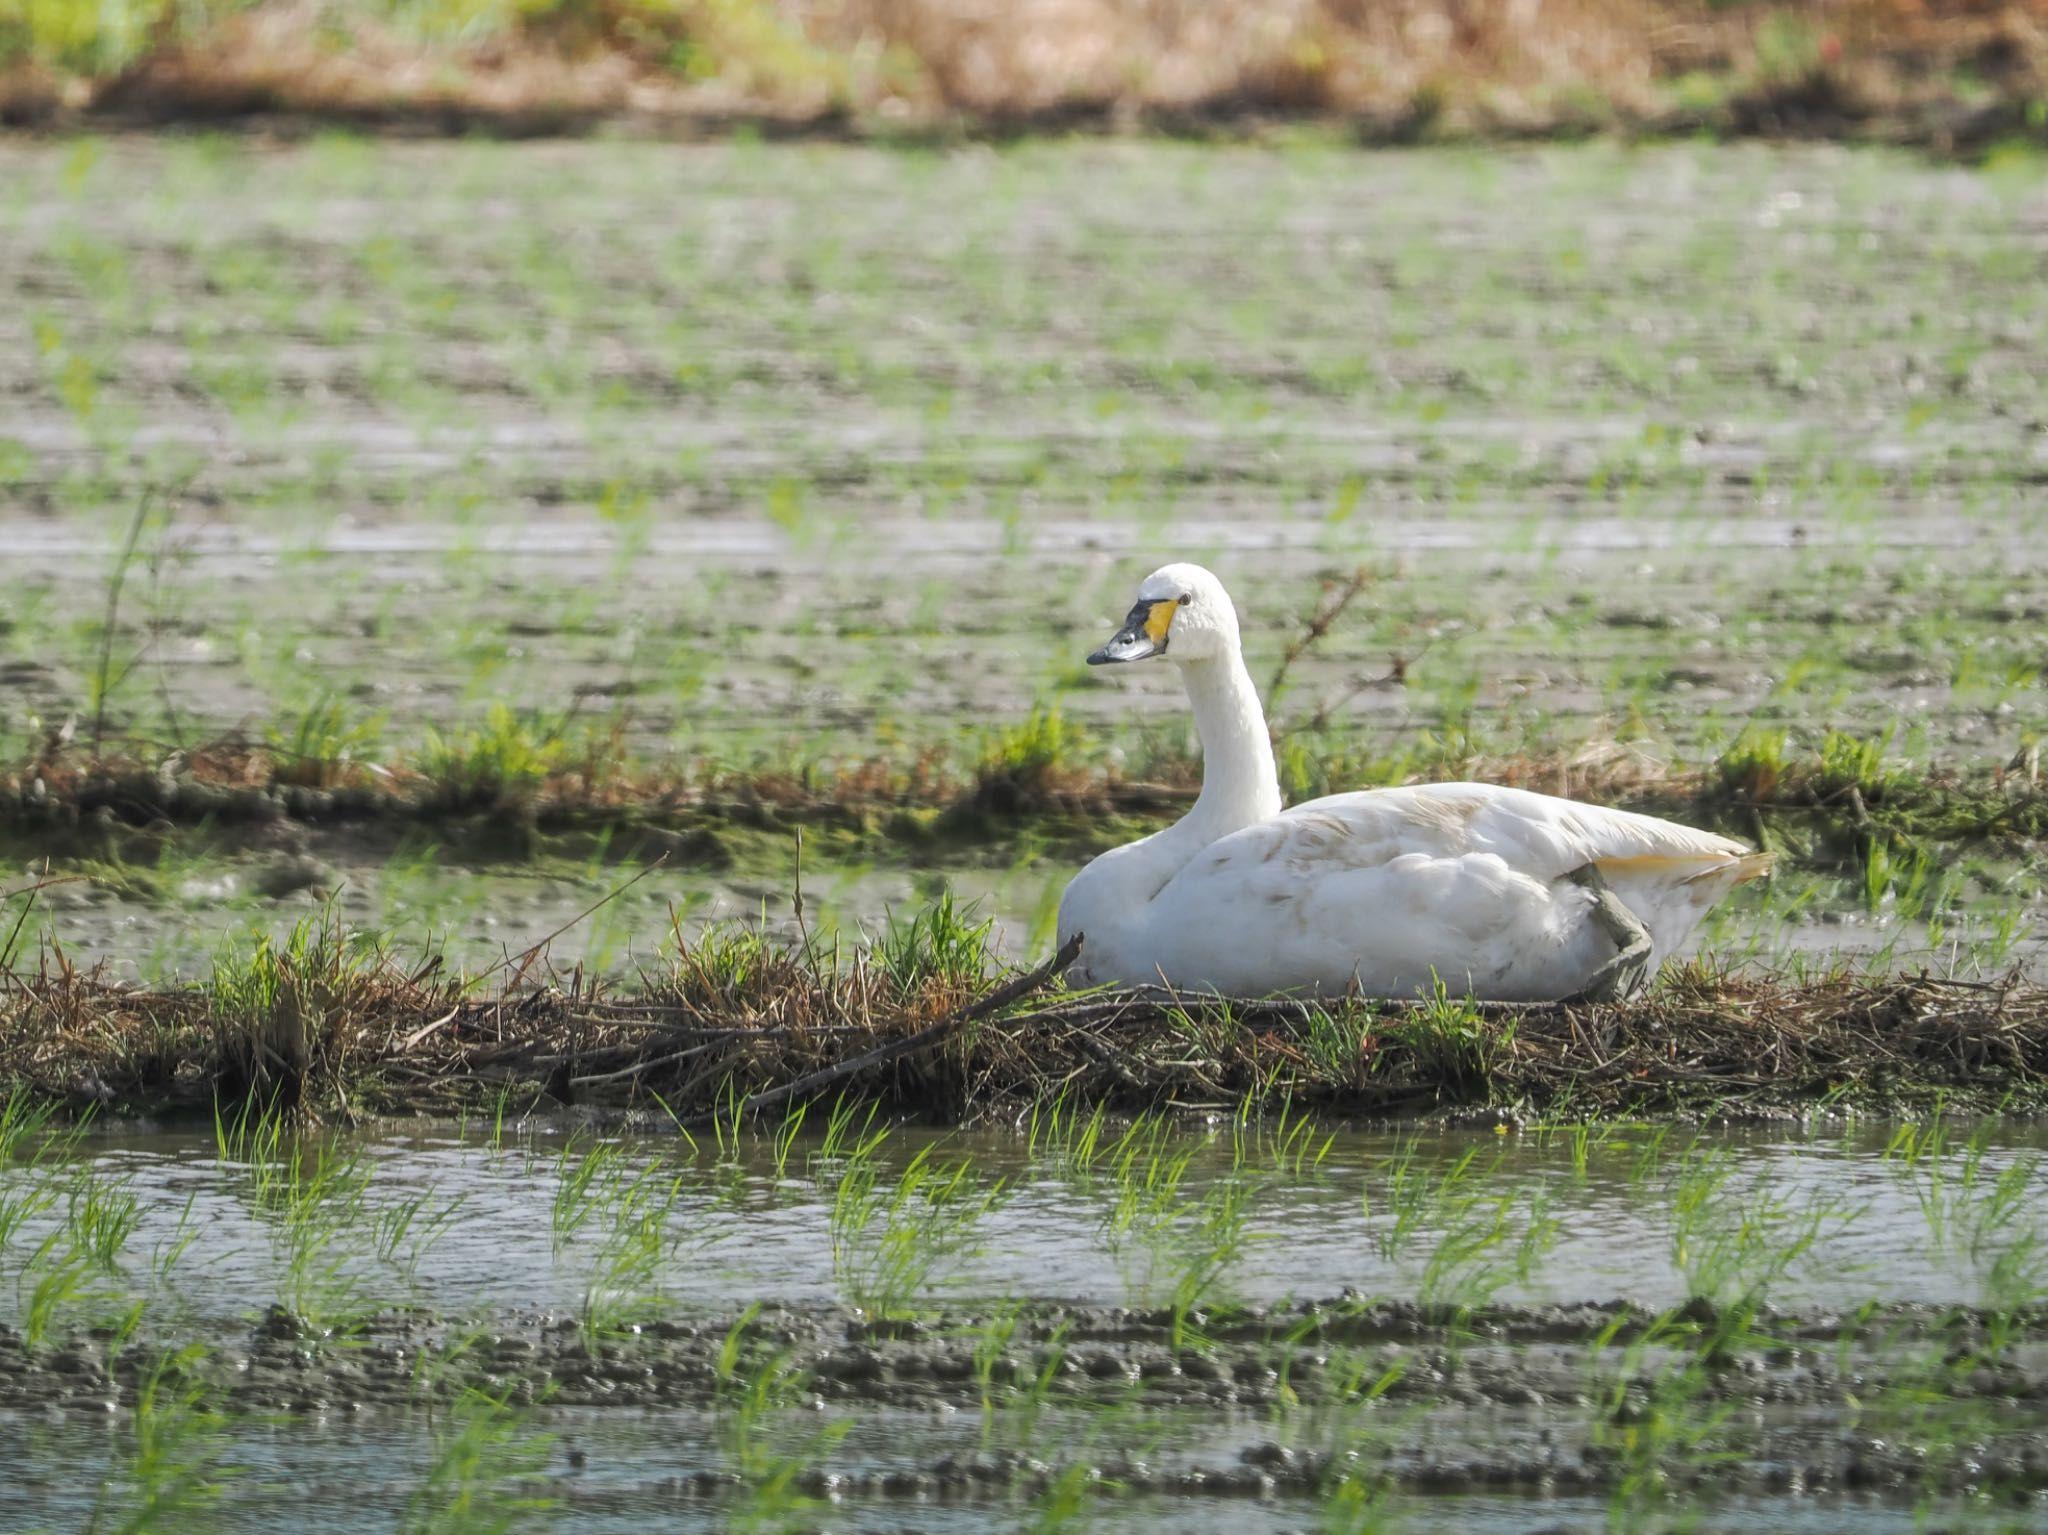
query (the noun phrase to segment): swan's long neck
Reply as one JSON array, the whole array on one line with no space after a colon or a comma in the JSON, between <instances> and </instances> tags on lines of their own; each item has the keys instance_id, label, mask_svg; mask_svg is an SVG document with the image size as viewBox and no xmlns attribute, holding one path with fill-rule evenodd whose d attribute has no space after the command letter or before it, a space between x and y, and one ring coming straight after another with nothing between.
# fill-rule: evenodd
<instances>
[{"instance_id":1,"label":"swan's long neck","mask_svg":"<svg viewBox=\"0 0 2048 1535\"><path fill-rule=\"evenodd\" d=\"M1104 856L1098 863L1118 884L1118 893L1105 920L1119 922L1143 915L1145 905L1205 848L1221 838L1279 813L1280 795L1270 741L1257 693L1240 656L1234 651L1224 658L1183 663L1182 669L1204 754L1203 785L1195 804L1173 826ZM1101 930L1105 914L1093 919Z\"/></svg>"},{"instance_id":2,"label":"swan's long neck","mask_svg":"<svg viewBox=\"0 0 2048 1535\"><path fill-rule=\"evenodd\" d=\"M1100 856L1071 883L1062 902L1059 926L1062 937L1078 931L1088 937L1081 961L1083 978L1140 985L1156 982L1153 952L1146 939L1153 898L1209 845L1225 836L1278 814L1281 804L1273 753L1257 692L1235 647L1223 658L1184 663L1182 668L1204 754L1203 786L1194 806L1172 827Z\"/></svg>"},{"instance_id":3,"label":"swan's long neck","mask_svg":"<svg viewBox=\"0 0 2048 1535\"><path fill-rule=\"evenodd\" d=\"M1259 698L1241 655L1233 648L1226 656L1184 664L1183 673L1203 751L1203 786L1195 805L1181 822L1202 845L1278 814L1281 802L1271 742Z\"/></svg>"}]
</instances>

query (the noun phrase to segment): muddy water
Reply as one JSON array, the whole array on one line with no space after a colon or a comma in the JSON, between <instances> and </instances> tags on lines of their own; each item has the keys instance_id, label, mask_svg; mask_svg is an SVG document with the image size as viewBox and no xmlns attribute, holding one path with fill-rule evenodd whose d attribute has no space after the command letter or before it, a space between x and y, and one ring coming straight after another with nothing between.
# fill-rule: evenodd
<instances>
[{"instance_id":1,"label":"muddy water","mask_svg":"<svg viewBox=\"0 0 2048 1535\"><path fill-rule=\"evenodd\" d=\"M560 1192L596 1138L519 1125L354 1141L368 1175L358 1204L299 1228L327 1234L295 1277L279 1201L256 1196L251 1171L193 1136L135 1133L88 1142L79 1158L0 1173L0 1198L45 1182L59 1197L16 1229L0 1290L0 1522L61 1528L82 1524L109 1466L127 1467L135 1395L161 1349L204 1343L194 1374L221 1417L180 1443L240 1469L208 1527L261 1529L286 1508L309 1529L398 1528L446 1459L458 1388L504 1395L535 1476L511 1491L549 1496L580 1529L713 1528L778 1513L733 1472L743 1432L757 1467L781 1457L817 1528L989 1531L1044 1514L1077 1467L1091 1524L1114 1530L1310 1528L1347 1467L1365 1467L1385 1512L1418 1529L1536 1532L1661 1521L1597 1404L1618 1391L1624 1425L1655 1408L1671 1437L1648 1464L1715 1529L1910 1529L1931 1510L1971 1521L1965 1490L1982 1487L2023 1522L2048 1492L2048 1335L2034 1318L1994 1345L1981 1304L2024 1294L1991 1276L1999 1262L2037 1287L2047 1131L2010 1126L1911 1166L1883 1155L1890 1129L1724 1134L1700 1144L1624 1129L1575 1149L1565 1136L1436 1134L1414 1141L1343 1132L1314 1166L1289 1164L1270 1138L1230 1154L1227 1129L1159 1142L1154 1167L1194 1151L1162 1224L1118 1219L1125 1183L1001 1136L894 1133L881 1151L885 1189L917 1149L971 1159L973 1187L1004 1186L952 1263L898 1300L919 1319L885 1323L848 1306L848 1286L878 1225L833 1228L831 1201L850 1165L810 1135L726 1157L688 1154L672 1136L623 1139L572 1230ZM1677 1398L1662 1397L1684 1345L1654 1332L1653 1313L1684 1298L1673 1233L1702 1249L1760 1224L1774 1252L1811 1218L1815 1241L1785 1265L1748 1248L1743 1274L1776 1274L1757 1335ZM73 1299L30 1342L28 1300L49 1268L35 1253L87 1176L142 1202L103 1299ZM649 1168L680 1182L658 1265L609 1300L599 1332L582 1325L620 1193ZM1239 1253L1180 1318L1159 1287L1191 1229L1233 1179L1249 1194ZM1557 1226L1523 1275L1488 1278L1466 1258L1475 1211L1515 1249L1538 1212ZM782 1373L782 1404L757 1421L738 1417L719 1364L734 1340ZM437 1238L377 1250L378 1215L419 1193L450 1215ZM128 1303L145 1298L137 1341L122 1345L82 1330ZM306 1317L357 1318L335 1337L274 1308L288 1294ZM1378 1406L1358 1408L1343 1381L1385 1380ZM1929 1396L1929 1368L1988 1350ZM1988 1195L2002 1177L2012 1198L1988 1224ZM1687 1227L1703 1187L1716 1213ZM167 1265L181 1229L197 1239Z\"/></svg>"}]
</instances>

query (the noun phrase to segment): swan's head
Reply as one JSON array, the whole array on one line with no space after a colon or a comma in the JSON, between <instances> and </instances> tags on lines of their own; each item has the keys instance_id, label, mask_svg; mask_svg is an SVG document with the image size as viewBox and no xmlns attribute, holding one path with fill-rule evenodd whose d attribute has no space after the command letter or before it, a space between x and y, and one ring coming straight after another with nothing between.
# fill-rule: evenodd
<instances>
[{"instance_id":1,"label":"swan's head","mask_svg":"<svg viewBox=\"0 0 2048 1535\"><path fill-rule=\"evenodd\" d=\"M1239 648L1239 631L1234 606L1219 580L1203 566L1180 563L1164 566L1146 578L1122 628L1107 643L1086 658L1091 665L1133 661L1164 654L1176 662L1202 661L1232 654Z\"/></svg>"}]
</instances>

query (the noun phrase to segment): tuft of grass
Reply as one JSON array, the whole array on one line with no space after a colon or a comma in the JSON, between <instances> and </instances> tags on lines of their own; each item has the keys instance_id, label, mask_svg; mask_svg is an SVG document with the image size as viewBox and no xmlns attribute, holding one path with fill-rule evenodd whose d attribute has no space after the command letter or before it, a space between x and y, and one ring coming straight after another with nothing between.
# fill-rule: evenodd
<instances>
[{"instance_id":1,"label":"tuft of grass","mask_svg":"<svg viewBox=\"0 0 2048 1535\"><path fill-rule=\"evenodd\" d=\"M1058 705L1040 705L1020 724L1001 728L988 736L975 763L968 803L975 809L1007 817L1043 812L1059 804L1093 796L1096 790L1083 759L1089 743L1083 731L1068 721Z\"/></svg>"},{"instance_id":2,"label":"tuft of grass","mask_svg":"<svg viewBox=\"0 0 2048 1535\"><path fill-rule=\"evenodd\" d=\"M328 790L357 779L361 763L382 749L386 719L382 713L357 717L344 700L331 692L324 692L296 712L285 712L266 729L266 741L279 760L274 770L274 781Z\"/></svg>"},{"instance_id":3,"label":"tuft of grass","mask_svg":"<svg viewBox=\"0 0 2048 1535\"><path fill-rule=\"evenodd\" d=\"M144 1374L112 1468L100 1487L88 1528L96 1535L142 1535L157 1530L210 1527L232 1480L245 1470L229 1459L229 1425L224 1413L209 1405L202 1377L208 1350L195 1344L158 1356Z\"/></svg>"},{"instance_id":4,"label":"tuft of grass","mask_svg":"<svg viewBox=\"0 0 2048 1535\"><path fill-rule=\"evenodd\" d=\"M338 907L331 901L321 913L298 920L280 942L259 933L246 946L224 945L216 954L204 994L225 1092L289 1110L306 1102L314 1074L333 1080L345 1077L361 1014L372 997L381 969L375 946L343 927Z\"/></svg>"},{"instance_id":5,"label":"tuft of grass","mask_svg":"<svg viewBox=\"0 0 2048 1535\"><path fill-rule=\"evenodd\" d=\"M23 1083L15 1082L10 1085L4 1102L0 1102L0 1169L18 1166L36 1166L52 1155L63 1152L75 1143L82 1131L82 1126L67 1129L58 1123L55 1103L37 1101Z\"/></svg>"},{"instance_id":6,"label":"tuft of grass","mask_svg":"<svg viewBox=\"0 0 2048 1535\"><path fill-rule=\"evenodd\" d=\"M1413 1264L1409 1255L1423 1235L1435 1237L1416 1269L1421 1301L1443 1324L1456 1330L1505 1286L1528 1280L1556 1237L1557 1224L1543 1190L1527 1195L1489 1193L1502 1156L1482 1160L1477 1147L1469 1147L1447 1167L1437 1171L1424 1162L1420 1138L1404 1137L1380 1172L1382 1214L1375 1219L1374 1242L1387 1260ZM1362 1195L1367 1216L1373 1218L1371 1184Z\"/></svg>"},{"instance_id":7,"label":"tuft of grass","mask_svg":"<svg viewBox=\"0 0 2048 1535\"><path fill-rule=\"evenodd\" d=\"M967 1158L939 1161L931 1145L920 1147L900 1173L891 1180L869 1141L849 1155L835 1185L830 1217L834 1271L850 1303L870 1317L888 1321L913 1316L947 1270L978 1251L977 1225L1006 1198L1003 1180L984 1181Z\"/></svg>"},{"instance_id":8,"label":"tuft of grass","mask_svg":"<svg viewBox=\"0 0 2048 1535\"><path fill-rule=\"evenodd\" d=\"M1822 794L1842 793L1853 787L1867 801L1881 801L1886 787L1897 772L1888 759L1889 739L1861 737L1830 728L1823 736L1813 777L1814 787Z\"/></svg>"},{"instance_id":9,"label":"tuft of grass","mask_svg":"<svg viewBox=\"0 0 2048 1535\"><path fill-rule=\"evenodd\" d=\"M1763 729L1750 725L1745 727L1715 761L1714 770L1724 790L1741 798L1759 803L1772 801L1794 767L1788 732L1782 729Z\"/></svg>"},{"instance_id":10,"label":"tuft of grass","mask_svg":"<svg viewBox=\"0 0 2048 1535\"><path fill-rule=\"evenodd\" d=\"M755 1334L760 1305L754 1302L735 1320L725 1333L714 1367L719 1439L742 1490L724 1523L731 1528L768 1531L799 1527L814 1502L798 1485L804 1471L851 1430L853 1418L840 1417L806 1434L789 1435L784 1424L809 1378L790 1350L763 1348Z\"/></svg>"},{"instance_id":11,"label":"tuft of grass","mask_svg":"<svg viewBox=\"0 0 2048 1535\"><path fill-rule=\"evenodd\" d=\"M103 1274L114 1275L121 1271L121 1255L141 1221L141 1201L124 1180L103 1178L86 1171L75 1179L67 1189L65 1221L75 1250Z\"/></svg>"},{"instance_id":12,"label":"tuft of grass","mask_svg":"<svg viewBox=\"0 0 2048 1535\"><path fill-rule=\"evenodd\" d=\"M673 1217L683 1194L684 1177L657 1163L634 1164L618 1141L602 1141L583 1150L573 1136L557 1158L552 1214L553 1248L558 1257L580 1242L587 1229L596 1227L596 1241L589 1246L582 1318L584 1329L595 1337L619 1330L630 1319L660 1312L668 1306L662 1284L686 1238ZM701 1250L710 1239L698 1233L693 1246Z\"/></svg>"},{"instance_id":13,"label":"tuft of grass","mask_svg":"<svg viewBox=\"0 0 2048 1535\"><path fill-rule=\"evenodd\" d=\"M445 733L430 727L416 766L427 782L426 801L434 807L455 812L488 811L500 813L530 812L550 774L567 762L567 749L558 726L547 726L531 713L522 713L501 702L492 704L481 724L454 728Z\"/></svg>"},{"instance_id":14,"label":"tuft of grass","mask_svg":"<svg viewBox=\"0 0 2048 1535\"><path fill-rule=\"evenodd\" d=\"M1855 1211L1816 1194L1800 1201L1737 1179L1735 1164L1724 1152L1706 1150L1696 1141L1684 1151L1670 1182L1672 1260L1686 1281L1689 1306L1703 1327L1698 1349L1704 1359L1715 1364L1733 1357L1748 1338L1772 1288L1792 1273L1828 1232L1852 1221Z\"/></svg>"},{"instance_id":15,"label":"tuft of grass","mask_svg":"<svg viewBox=\"0 0 2048 1535\"><path fill-rule=\"evenodd\" d=\"M1595 1406L1592 1441L1613 1468L1607 1528L1622 1531L1661 1527L1673 1486L1744 1459L1744 1451L1728 1443L1737 1408L1714 1391L1717 1364L1695 1345L1697 1327L1669 1312L1628 1336L1626 1318L1617 1318L1594 1340L1591 1398Z\"/></svg>"},{"instance_id":16,"label":"tuft of grass","mask_svg":"<svg viewBox=\"0 0 2048 1535\"><path fill-rule=\"evenodd\" d=\"M1972 1273L1981 1307L1992 1316L2010 1317L2048 1300L2048 1228L2040 1218L2038 1197L2045 1160L2037 1155L2020 1155L2000 1168L1990 1150L1998 1119L1988 1116L1957 1146L1945 1114L1939 1106L1923 1121L1911 1121L1896 1129L1886 1149L1886 1162L1898 1178L1910 1186L1921 1209L1933 1250Z\"/></svg>"},{"instance_id":17,"label":"tuft of grass","mask_svg":"<svg viewBox=\"0 0 2048 1535\"><path fill-rule=\"evenodd\" d=\"M509 1532L543 1523L558 1501L545 1489L555 1436L534 1426L532 1410L512 1401L512 1386L493 1392L465 1386L435 1423L433 1456L425 1475L409 1497L400 1529L407 1535L442 1535L481 1530Z\"/></svg>"},{"instance_id":18,"label":"tuft of grass","mask_svg":"<svg viewBox=\"0 0 2048 1535\"><path fill-rule=\"evenodd\" d=\"M973 906L961 907L949 889L906 918L893 915L875 951L875 961L900 999L910 1000L936 988L949 993L975 988L987 978L995 965L993 917L975 918Z\"/></svg>"},{"instance_id":19,"label":"tuft of grass","mask_svg":"<svg viewBox=\"0 0 2048 1535\"><path fill-rule=\"evenodd\" d=\"M1516 1022L1486 1017L1470 998L1455 997L1439 977L1428 995L1418 1005L1382 1021L1381 1027L1387 1039L1408 1049L1425 1070L1463 1098L1490 1102L1494 1081L1496 1053L1513 1045Z\"/></svg>"}]
</instances>

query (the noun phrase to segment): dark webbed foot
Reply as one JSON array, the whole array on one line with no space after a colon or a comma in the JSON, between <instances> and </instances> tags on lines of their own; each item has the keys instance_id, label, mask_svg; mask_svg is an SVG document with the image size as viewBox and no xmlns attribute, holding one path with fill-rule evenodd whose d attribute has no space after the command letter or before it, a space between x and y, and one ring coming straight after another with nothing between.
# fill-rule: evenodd
<instances>
[{"instance_id":1,"label":"dark webbed foot","mask_svg":"<svg viewBox=\"0 0 2048 1535\"><path fill-rule=\"evenodd\" d=\"M1633 912L1611 891L1595 864L1588 863L1565 876L1594 894L1595 900L1588 917L1616 944L1617 953L1594 971L1576 992L1560 1000L1568 1004L1587 1004L1627 1000L1644 990L1650 980L1653 955L1650 933Z\"/></svg>"}]
</instances>

